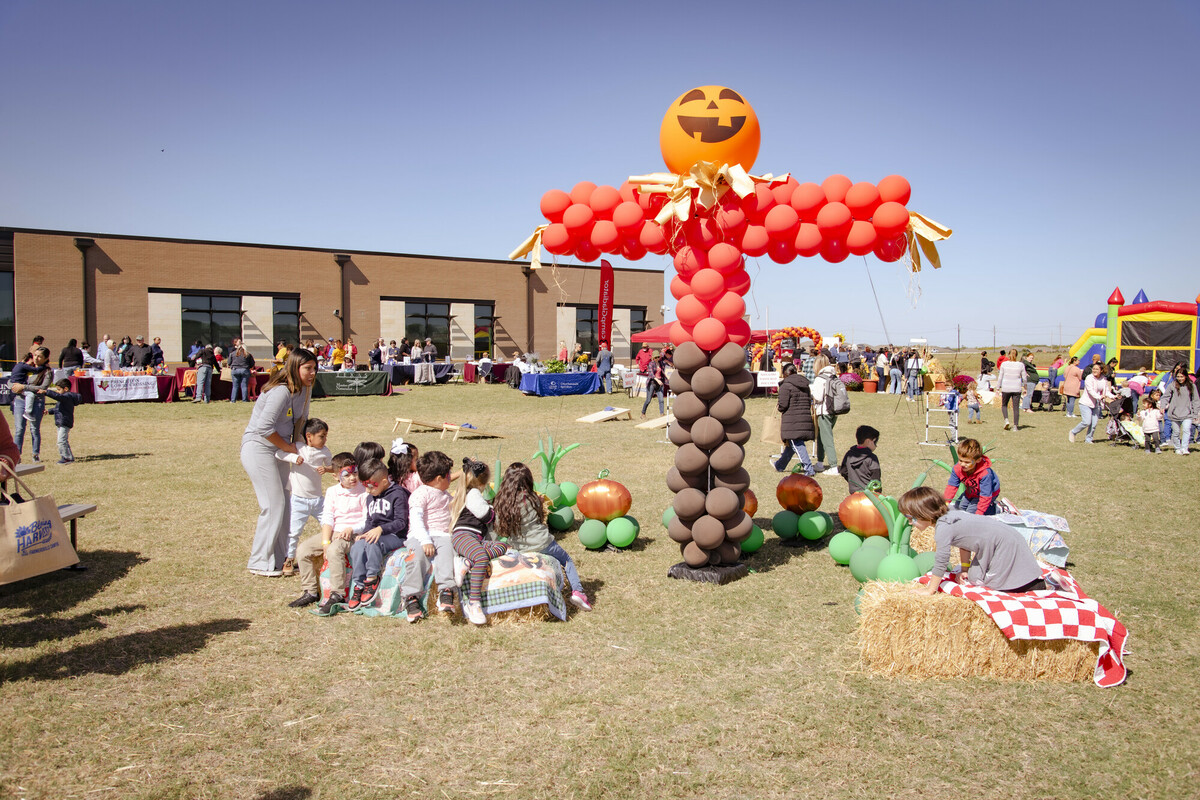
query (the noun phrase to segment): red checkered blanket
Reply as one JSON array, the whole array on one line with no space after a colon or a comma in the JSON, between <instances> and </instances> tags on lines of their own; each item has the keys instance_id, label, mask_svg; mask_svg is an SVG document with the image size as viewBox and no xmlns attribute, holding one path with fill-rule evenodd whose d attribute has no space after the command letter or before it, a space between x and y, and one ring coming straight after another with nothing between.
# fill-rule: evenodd
<instances>
[{"instance_id":1,"label":"red checkered blanket","mask_svg":"<svg viewBox=\"0 0 1200 800\"><path fill-rule=\"evenodd\" d=\"M1017 594L997 591L963 582L958 574L947 574L940 585L939 591L973 601L989 615L1008 639L1033 640L1073 639L1099 642L1099 655L1093 679L1100 688L1121 685L1127 674L1123 662L1127 637L1126 628L1103 606L1086 595L1072 576L1064 570L1041 563L1044 580L1051 589ZM923 576L919 582L927 583L930 576Z\"/></svg>"}]
</instances>

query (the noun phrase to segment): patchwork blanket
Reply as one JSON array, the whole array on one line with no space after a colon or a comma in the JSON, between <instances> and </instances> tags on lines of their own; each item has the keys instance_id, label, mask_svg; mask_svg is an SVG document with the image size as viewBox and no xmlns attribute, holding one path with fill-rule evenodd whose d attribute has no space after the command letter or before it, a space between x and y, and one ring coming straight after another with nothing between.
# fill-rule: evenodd
<instances>
[{"instance_id":1,"label":"patchwork blanket","mask_svg":"<svg viewBox=\"0 0 1200 800\"><path fill-rule=\"evenodd\" d=\"M1062 537L1061 532L1070 532L1067 522L1063 517L1036 511L1018 509L1005 498L1000 500L997 506L996 518L1014 528L1026 541L1036 557L1060 568L1066 568L1069 553L1069 548Z\"/></svg>"},{"instance_id":2,"label":"patchwork blanket","mask_svg":"<svg viewBox=\"0 0 1200 800\"><path fill-rule=\"evenodd\" d=\"M1123 663L1127 639L1127 629L1103 606L1086 595L1072 576L1064 570L1042 564L1043 577L1050 589L1018 594L996 591L965 582L959 574L947 574L938 588L942 592L971 600L989 615L1009 640L1036 640L1073 639L1099 643L1099 653L1093 681L1100 687L1114 687L1124 682L1127 673ZM932 577L924 576L919 581L926 584Z\"/></svg>"},{"instance_id":3,"label":"patchwork blanket","mask_svg":"<svg viewBox=\"0 0 1200 800\"><path fill-rule=\"evenodd\" d=\"M402 586L407 570L414 569L415 553L405 548L401 548L389 554L380 577L380 588L370 603L361 605L352 612L366 616L405 616ZM320 577L321 601L324 602L335 588L345 597L349 597L351 569L347 558L345 586L333 587L329 576L328 561L323 565ZM420 597L422 610L428 613L433 581L432 574L425 574L423 584L423 591ZM332 614L349 610L343 603L332 607Z\"/></svg>"}]
</instances>

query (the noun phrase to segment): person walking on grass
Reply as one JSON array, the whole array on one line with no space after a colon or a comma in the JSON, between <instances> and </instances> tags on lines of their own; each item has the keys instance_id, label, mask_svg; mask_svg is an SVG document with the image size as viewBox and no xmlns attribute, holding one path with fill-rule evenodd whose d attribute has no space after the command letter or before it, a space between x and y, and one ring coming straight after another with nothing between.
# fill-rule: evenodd
<instances>
[{"instance_id":1,"label":"person walking on grass","mask_svg":"<svg viewBox=\"0 0 1200 800\"><path fill-rule=\"evenodd\" d=\"M1020 411L1019 402L1026 383L1026 366L1020 361L1006 358L1000 366L997 383L1001 396L1001 406L1005 430L1019 430L1019 417ZM1009 420L1009 405L1012 409L1012 421Z\"/></svg>"},{"instance_id":2,"label":"person walking on grass","mask_svg":"<svg viewBox=\"0 0 1200 800\"><path fill-rule=\"evenodd\" d=\"M821 355L814 361L814 368L817 372L816 378L811 385L813 414L815 418L817 433L817 445L815 471L830 474L838 474L838 463L833 430L837 420L832 408L828 407L833 393L830 388L831 382L840 380L837 369L826 356Z\"/></svg>"},{"instance_id":3,"label":"person walking on grass","mask_svg":"<svg viewBox=\"0 0 1200 800\"><path fill-rule=\"evenodd\" d=\"M804 474L811 477L815 472L807 450L807 442L817 437L812 408L812 395L809 380L791 363L783 367L783 379L778 390L777 408L781 412L780 433L784 448L779 456L768 456L772 468L779 472L785 471L794 453L804 468Z\"/></svg>"},{"instance_id":4,"label":"person walking on grass","mask_svg":"<svg viewBox=\"0 0 1200 800\"><path fill-rule=\"evenodd\" d=\"M666 378L665 367L661 351L656 349L653 360L649 364L647 368L648 379L646 387L646 398L641 413L641 418L644 419L652 398L657 394L660 416L665 415L664 401L666 389Z\"/></svg>"},{"instance_id":5,"label":"person walking on grass","mask_svg":"<svg viewBox=\"0 0 1200 800\"><path fill-rule=\"evenodd\" d=\"M1116 397L1112 387L1104 374L1104 365L1098 362L1092 365L1091 374L1085 379L1079 403L1083 420L1068 433L1069 442L1075 442L1077 434L1086 429L1086 443L1093 443L1094 432L1100 419L1101 413L1105 402Z\"/></svg>"},{"instance_id":6,"label":"person walking on grass","mask_svg":"<svg viewBox=\"0 0 1200 800\"><path fill-rule=\"evenodd\" d=\"M1169 381L1164 378L1165 385L1159 407L1170 424L1170 444L1175 447L1175 452L1180 455L1188 455L1193 419L1200 415L1200 395L1193 384L1185 366L1179 363L1172 370Z\"/></svg>"}]
</instances>

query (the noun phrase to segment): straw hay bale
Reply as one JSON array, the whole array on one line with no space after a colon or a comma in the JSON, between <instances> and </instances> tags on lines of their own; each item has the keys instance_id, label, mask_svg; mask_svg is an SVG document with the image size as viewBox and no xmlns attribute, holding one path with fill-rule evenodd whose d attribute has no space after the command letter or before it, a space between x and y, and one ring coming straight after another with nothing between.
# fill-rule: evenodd
<instances>
[{"instance_id":1,"label":"straw hay bale","mask_svg":"<svg viewBox=\"0 0 1200 800\"><path fill-rule=\"evenodd\" d=\"M910 538L910 547L919 552L931 552L936 550L934 531L932 526L929 528L918 530L913 527ZM952 552L952 564L960 562L962 557L961 550L954 548Z\"/></svg>"},{"instance_id":2,"label":"straw hay bale","mask_svg":"<svg viewBox=\"0 0 1200 800\"><path fill-rule=\"evenodd\" d=\"M923 678L987 677L1002 680L1092 681L1099 643L1073 640L1034 641L1007 639L989 616L972 601L942 593L931 596L917 595L912 585L872 582L865 584L860 605L858 640L861 663L867 672L878 675Z\"/></svg>"},{"instance_id":3,"label":"straw hay bale","mask_svg":"<svg viewBox=\"0 0 1200 800\"><path fill-rule=\"evenodd\" d=\"M548 604L543 603L538 605L501 612L490 612L486 614L488 626L534 623L556 619L551 612ZM465 618L460 609L462 597L452 613L439 612L436 603L439 589L435 580L430 594L431 600L428 611L429 618L439 615L451 621L456 617L461 617L465 622ZM571 607L568 603L568 614Z\"/></svg>"}]
</instances>

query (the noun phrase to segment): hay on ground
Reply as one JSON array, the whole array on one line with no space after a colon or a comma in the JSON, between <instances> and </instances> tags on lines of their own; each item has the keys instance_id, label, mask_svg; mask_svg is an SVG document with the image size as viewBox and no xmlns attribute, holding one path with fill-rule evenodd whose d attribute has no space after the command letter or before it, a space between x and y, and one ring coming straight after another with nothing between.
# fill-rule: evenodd
<instances>
[{"instance_id":1,"label":"hay on ground","mask_svg":"<svg viewBox=\"0 0 1200 800\"><path fill-rule=\"evenodd\" d=\"M911 585L868 581L861 597L858 642L862 667L871 674L917 678L949 678L986 677L1001 680L1039 680L1069 682L1092 680L1098 655L1098 643L1073 640L1036 641L1007 639L989 616L972 601L942 593L931 596L917 595Z\"/></svg>"}]
</instances>

